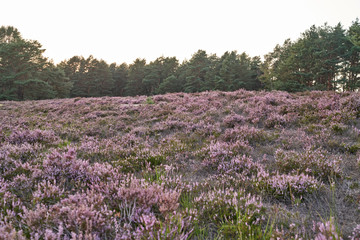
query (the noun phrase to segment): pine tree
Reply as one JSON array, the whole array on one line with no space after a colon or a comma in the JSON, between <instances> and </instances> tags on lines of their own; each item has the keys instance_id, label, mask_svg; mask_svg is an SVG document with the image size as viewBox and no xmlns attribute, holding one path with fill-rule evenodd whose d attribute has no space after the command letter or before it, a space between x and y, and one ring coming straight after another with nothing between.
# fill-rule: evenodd
<instances>
[{"instance_id":1,"label":"pine tree","mask_svg":"<svg viewBox=\"0 0 360 240\"><path fill-rule=\"evenodd\" d=\"M347 39L346 43L347 53L344 59L344 64L343 79L347 79L343 84L344 90L355 90L360 88L360 26L359 19L356 19L349 28L346 35Z\"/></svg>"},{"instance_id":2,"label":"pine tree","mask_svg":"<svg viewBox=\"0 0 360 240\"><path fill-rule=\"evenodd\" d=\"M66 77L68 77L73 86L70 92L70 96L73 97L85 97L89 96L87 84L87 73L89 70L88 61L85 60L84 57L75 56L66 61L62 61L58 66L60 68L65 72Z\"/></svg>"},{"instance_id":3,"label":"pine tree","mask_svg":"<svg viewBox=\"0 0 360 240\"><path fill-rule=\"evenodd\" d=\"M66 78L65 72L60 68L51 63L48 63L41 75L42 80L48 83L51 87L53 91L53 97L58 98L66 98L70 97L70 92L73 86L73 84L67 76Z\"/></svg>"},{"instance_id":4,"label":"pine tree","mask_svg":"<svg viewBox=\"0 0 360 240\"><path fill-rule=\"evenodd\" d=\"M146 73L144 78L143 81L144 86L146 90L146 94L149 95L156 94L154 93L158 92L158 88L163 81L170 76L175 74L176 71L178 67L179 66L178 61L175 57L169 58L171 57L160 57L146 66Z\"/></svg>"},{"instance_id":5,"label":"pine tree","mask_svg":"<svg viewBox=\"0 0 360 240\"><path fill-rule=\"evenodd\" d=\"M129 68L127 64L125 63L122 64L118 66L114 63L109 66L110 71L112 75L112 78L114 82L114 86L112 92L113 95L116 96L124 96L125 92L125 88L128 81L128 74Z\"/></svg>"},{"instance_id":6,"label":"pine tree","mask_svg":"<svg viewBox=\"0 0 360 240\"><path fill-rule=\"evenodd\" d=\"M31 40L24 40L16 28L4 26L0 28L0 99L5 100L18 100L51 98L55 95L51 87L46 81L42 80L41 75L44 70L47 60L43 55L44 50L39 42Z\"/></svg>"},{"instance_id":7,"label":"pine tree","mask_svg":"<svg viewBox=\"0 0 360 240\"><path fill-rule=\"evenodd\" d=\"M134 62L134 63L129 66L128 79L128 81L125 88L126 95L134 96L139 95L145 95L146 93L146 89L143 83L143 80L145 76L146 62L146 61L147 60L138 58Z\"/></svg>"},{"instance_id":8,"label":"pine tree","mask_svg":"<svg viewBox=\"0 0 360 240\"><path fill-rule=\"evenodd\" d=\"M186 93L187 92L198 92L202 91L206 89L206 78L208 70L209 70L210 62L207 55L206 51L202 50L198 50L186 64L185 80L186 82L184 88Z\"/></svg>"},{"instance_id":9,"label":"pine tree","mask_svg":"<svg viewBox=\"0 0 360 240\"><path fill-rule=\"evenodd\" d=\"M183 89L183 87L181 83L177 77L173 75L172 75L168 77L158 86L157 93L160 94L166 93L181 92Z\"/></svg>"}]
</instances>

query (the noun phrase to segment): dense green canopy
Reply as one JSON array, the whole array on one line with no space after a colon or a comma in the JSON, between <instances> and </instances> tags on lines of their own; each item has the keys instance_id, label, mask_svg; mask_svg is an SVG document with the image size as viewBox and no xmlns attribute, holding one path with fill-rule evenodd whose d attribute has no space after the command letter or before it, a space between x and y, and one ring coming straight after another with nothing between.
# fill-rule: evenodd
<instances>
[{"instance_id":1,"label":"dense green canopy","mask_svg":"<svg viewBox=\"0 0 360 240\"><path fill-rule=\"evenodd\" d=\"M44 51L40 43L36 41L23 39L17 29L12 27L0 27L0 100L16 100L37 99L41 99L59 97L67 97L72 86L70 81L61 69L50 62L42 55Z\"/></svg>"},{"instance_id":2,"label":"dense green canopy","mask_svg":"<svg viewBox=\"0 0 360 240\"><path fill-rule=\"evenodd\" d=\"M264 73L261 77L266 89L273 89L290 91L317 90L357 90L360 86L360 24L358 18L346 31L341 24L331 27L326 24L320 27L312 26L309 30L305 31L299 39L294 42L286 40L282 46L277 45L272 52L266 55L262 68Z\"/></svg>"},{"instance_id":3,"label":"dense green canopy","mask_svg":"<svg viewBox=\"0 0 360 240\"><path fill-rule=\"evenodd\" d=\"M259 57L250 57L245 52L240 54L235 51L226 52L220 57L214 54L209 54L203 50L199 50L189 59L181 63L174 57L160 57L149 63L144 59L138 58L131 64L109 64L92 56L85 58L81 56L75 56L56 65L43 56L44 50L38 41L23 39L16 27L0 27L0 100L18 100L75 97L124 96L149 95L173 92L197 92L211 90L233 91L242 88L248 90L283 90L293 92L311 90L323 90L352 91L360 89L360 24L358 19L346 30L340 23L333 27L326 24L320 27L314 26L302 33L300 38L295 41L287 40L281 45L277 45L273 51L264 56L264 61Z\"/></svg>"}]
</instances>

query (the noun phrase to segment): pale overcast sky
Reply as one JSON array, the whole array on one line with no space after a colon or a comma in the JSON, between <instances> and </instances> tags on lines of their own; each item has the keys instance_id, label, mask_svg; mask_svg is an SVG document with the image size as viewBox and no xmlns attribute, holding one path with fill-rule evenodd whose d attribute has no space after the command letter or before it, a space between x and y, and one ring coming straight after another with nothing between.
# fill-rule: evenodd
<instances>
[{"instance_id":1,"label":"pale overcast sky","mask_svg":"<svg viewBox=\"0 0 360 240\"><path fill-rule=\"evenodd\" d=\"M236 50L240 53L244 51L251 56L262 56L272 50L276 44L282 44L285 39L290 38L294 41L313 24L320 26L327 22L332 26L340 22L347 28L360 14L360 0L216 0L98 0L7 0L1 2L0 25L17 27L24 38L38 40L46 50L45 55L57 63L76 55L87 57L91 54L96 58L103 59L109 63L115 62L119 64L123 62L131 63L137 58L144 58L149 62L161 56L170 57L176 56L179 60L190 59L192 54L199 49L205 50L209 53L216 53L219 57L226 51Z\"/></svg>"}]
</instances>

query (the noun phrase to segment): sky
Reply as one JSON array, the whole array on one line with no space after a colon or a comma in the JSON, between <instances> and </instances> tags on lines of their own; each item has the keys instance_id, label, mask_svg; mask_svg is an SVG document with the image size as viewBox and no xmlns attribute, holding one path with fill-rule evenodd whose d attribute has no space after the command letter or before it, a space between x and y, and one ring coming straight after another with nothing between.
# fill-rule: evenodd
<instances>
[{"instance_id":1,"label":"sky","mask_svg":"<svg viewBox=\"0 0 360 240\"><path fill-rule=\"evenodd\" d=\"M331 26L335 26L339 22L346 28L360 16L360 0L215 0L71 0L5 0L1 2L0 26L13 26L19 30L23 38L39 41L46 50L44 55L56 63L77 55L86 57L92 55L109 63L131 63L137 58L144 58L149 62L161 56L168 57L177 57L180 62L191 57L199 48L210 54L216 54L220 57L224 52L236 50L240 53L245 52L250 56L262 56L272 51L276 44L281 44L288 38L295 40L299 38L301 34L313 25L321 26L326 22Z\"/></svg>"}]
</instances>

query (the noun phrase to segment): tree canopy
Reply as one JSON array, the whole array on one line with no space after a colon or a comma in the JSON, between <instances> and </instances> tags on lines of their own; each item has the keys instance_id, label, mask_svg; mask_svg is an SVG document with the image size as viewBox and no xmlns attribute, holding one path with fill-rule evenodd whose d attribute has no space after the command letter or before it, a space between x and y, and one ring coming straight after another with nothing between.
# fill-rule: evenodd
<instances>
[{"instance_id":1,"label":"tree canopy","mask_svg":"<svg viewBox=\"0 0 360 240\"><path fill-rule=\"evenodd\" d=\"M37 99L41 99L59 97L65 97L67 92L71 87L71 83L69 83L67 77L61 69L55 66L43 56L44 48L43 50L40 43L34 40L27 40L23 39L17 29L13 27L0 27L0 100L16 100Z\"/></svg>"},{"instance_id":2,"label":"tree canopy","mask_svg":"<svg viewBox=\"0 0 360 240\"><path fill-rule=\"evenodd\" d=\"M267 54L261 68L264 73L261 77L263 83L266 89L273 90L271 89L291 91L318 90L335 90L352 91L360 88L360 70L359 65L360 50L359 46L360 26L358 18L346 31L340 23L333 27L326 24L320 27L313 26L304 32L299 39L293 42L288 39L281 46L277 45L271 53Z\"/></svg>"},{"instance_id":3,"label":"tree canopy","mask_svg":"<svg viewBox=\"0 0 360 240\"><path fill-rule=\"evenodd\" d=\"M357 18L347 30L340 23L335 26L330 26L326 23L322 26L312 26L307 30L295 41L287 39L282 45L278 44L271 52L265 55L263 61L259 56L251 57L244 52L228 51L221 56L210 54L203 50L199 50L193 54L191 58L180 63L176 57L166 57L162 56L147 64L146 59L138 58L132 64L123 63L119 65L115 63L109 64L92 56L85 58L81 56L75 56L56 65L43 56L44 50L38 41L23 39L20 33L16 28L9 26L0 28L0 100L18 100L75 97L121 96L150 95L177 92L196 92L212 90L233 91L242 88L248 90L281 90L293 92L311 90L354 91L360 89L360 24Z\"/></svg>"}]
</instances>

